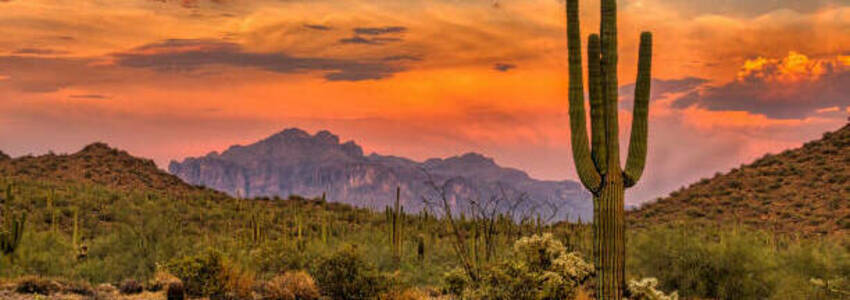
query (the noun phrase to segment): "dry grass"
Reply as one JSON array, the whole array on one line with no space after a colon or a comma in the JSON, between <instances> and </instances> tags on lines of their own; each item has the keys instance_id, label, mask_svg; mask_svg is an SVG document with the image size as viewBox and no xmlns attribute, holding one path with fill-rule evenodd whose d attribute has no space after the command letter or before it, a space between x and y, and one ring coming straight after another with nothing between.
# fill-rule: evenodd
<instances>
[{"instance_id":1,"label":"dry grass","mask_svg":"<svg viewBox=\"0 0 850 300\"><path fill-rule=\"evenodd\" d=\"M272 300L312 300L320 298L319 290L314 280L310 275L303 271L287 272L281 275L276 276L270 280L265 285L265 299Z\"/></svg>"}]
</instances>

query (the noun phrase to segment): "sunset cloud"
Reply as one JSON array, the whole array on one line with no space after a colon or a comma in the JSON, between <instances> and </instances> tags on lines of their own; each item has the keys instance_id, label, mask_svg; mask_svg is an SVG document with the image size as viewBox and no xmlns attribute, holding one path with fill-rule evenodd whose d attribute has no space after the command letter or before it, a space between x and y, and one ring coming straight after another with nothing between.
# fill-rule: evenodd
<instances>
[{"instance_id":1,"label":"sunset cloud","mask_svg":"<svg viewBox=\"0 0 850 300\"><path fill-rule=\"evenodd\" d=\"M498 163L528 171L532 176L545 179L576 179L570 155L566 93L567 85L564 1L544 0L455 1L292 0L220 1L192 0L65 1L31 0L2 2L5 17L0 19L0 125L0 150L17 155L53 151L72 151L99 139L161 163L257 140L284 128L299 127L309 131L326 129L362 144L367 151L423 159L474 151L494 157ZM649 200L695 180L738 165L764 154L795 147L845 123L850 107L850 4L834 0L719 1L649 0L619 0L621 145L627 147L640 31L652 31L655 37L648 167L642 183L628 193L634 201ZM581 0L583 36L598 31L598 0Z\"/></svg>"},{"instance_id":2,"label":"sunset cloud","mask_svg":"<svg viewBox=\"0 0 850 300\"><path fill-rule=\"evenodd\" d=\"M840 57L820 59L812 59L800 53L792 52L782 59L761 57L747 61L732 82L717 86L712 86L677 100L675 106L681 108L693 106L718 111L745 111L765 115L771 118L787 119L804 118L816 113L820 110L850 103L850 66Z\"/></svg>"}]
</instances>

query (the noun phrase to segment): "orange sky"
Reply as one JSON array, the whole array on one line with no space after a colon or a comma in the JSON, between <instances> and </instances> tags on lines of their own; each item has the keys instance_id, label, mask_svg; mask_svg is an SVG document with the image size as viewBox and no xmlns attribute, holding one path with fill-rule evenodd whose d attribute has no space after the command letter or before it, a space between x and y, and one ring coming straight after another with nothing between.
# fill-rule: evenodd
<instances>
[{"instance_id":1,"label":"orange sky","mask_svg":"<svg viewBox=\"0 0 850 300\"><path fill-rule=\"evenodd\" d=\"M324 128L362 145L365 150L422 159L473 151L492 156L502 165L520 168L541 179L575 178L568 145L564 3L559 0L410 0L388 1L344 0L219 0L215 1L87 0L0 0L0 137L0 149L15 156L49 151L72 152L93 141L104 141L165 166L169 160L200 155L238 143L249 143L291 126L314 132ZM682 0L620 0L620 80L626 92L634 80L638 34L646 29L655 33L654 77L649 166L644 180L631 194L634 202L652 199L687 183L771 152L797 146L845 123L850 107L850 5L841 0L711 1L712 5ZM588 34L598 27L598 1L581 1L584 30ZM624 142L630 119L628 94L624 93L620 116Z\"/></svg>"}]
</instances>

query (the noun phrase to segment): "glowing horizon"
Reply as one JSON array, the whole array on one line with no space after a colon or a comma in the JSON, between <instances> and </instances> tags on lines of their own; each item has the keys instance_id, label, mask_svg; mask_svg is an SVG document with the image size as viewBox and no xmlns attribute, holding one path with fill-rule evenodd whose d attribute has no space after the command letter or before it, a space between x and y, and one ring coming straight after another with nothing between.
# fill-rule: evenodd
<instances>
[{"instance_id":1,"label":"glowing horizon","mask_svg":"<svg viewBox=\"0 0 850 300\"><path fill-rule=\"evenodd\" d=\"M478 152L494 158L500 165L518 168L539 179L575 179L569 147L564 4L558 0L404 1L331 0L311 1L234 0L192 1L9 0L0 2L5 14L0 20L0 150L15 156L48 152L73 152L94 141L103 141L138 156L153 158L161 168L171 161L225 149L232 144L249 144L288 127L297 127L313 133L324 128L373 152L418 160ZM621 141L626 141L630 119L630 84L635 80L638 34L644 30L654 32L656 43L648 164L645 177L628 198L643 202L663 195L680 186L749 161L764 154L794 147L845 124L850 108L850 6L844 1L782 0L759 4L722 1L709 5L680 0L620 0ZM582 0L583 29L597 28L597 2Z\"/></svg>"}]
</instances>

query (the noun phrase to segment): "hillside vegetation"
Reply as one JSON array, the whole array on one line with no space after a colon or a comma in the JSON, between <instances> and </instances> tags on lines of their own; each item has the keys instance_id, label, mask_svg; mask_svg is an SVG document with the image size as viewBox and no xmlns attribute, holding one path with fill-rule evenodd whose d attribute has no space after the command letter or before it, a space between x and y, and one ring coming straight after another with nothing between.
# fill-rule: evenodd
<instances>
[{"instance_id":1,"label":"hillside vegetation","mask_svg":"<svg viewBox=\"0 0 850 300\"><path fill-rule=\"evenodd\" d=\"M185 184L156 168L153 163L97 143L75 154L3 159L0 163L0 224L20 213L27 212L24 234L16 252L0 258L0 298L11 292L54 294L59 290L84 295L100 295L102 282L111 284L128 293L147 291L134 297L164 298L163 291L177 279L191 296L225 295L228 299L316 299L434 299L545 299L588 295L593 275L588 266L592 245L590 225L569 223L545 224L531 216L518 223L503 215L485 219L470 211L459 212L454 225L431 214L394 214L395 209L379 212L303 197L238 199L218 192ZM628 231L628 275L635 292L677 291L684 298L751 299L832 299L850 290L850 242L839 236L828 239L795 239L743 228L704 229L694 226L650 226L643 230ZM472 281L464 272L459 250L467 257L479 281ZM456 243L457 235L464 237L463 247ZM637 279L656 276L657 281ZM299 298L288 297L298 290Z\"/></svg>"},{"instance_id":2,"label":"hillside vegetation","mask_svg":"<svg viewBox=\"0 0 850 300\"><path fill-rule=\"evenodd\" d=\"M752 163L695 183L672 193L667 197L645 205L627 214L632 227L649 227L653 225L683 222L703 224L738 224L780 233L808 235L850 235L850 124L836 131L825 133L822 139L806 143L801 148L785 151L779 154L769 154Z\"/></svg>"}]
</instances>

